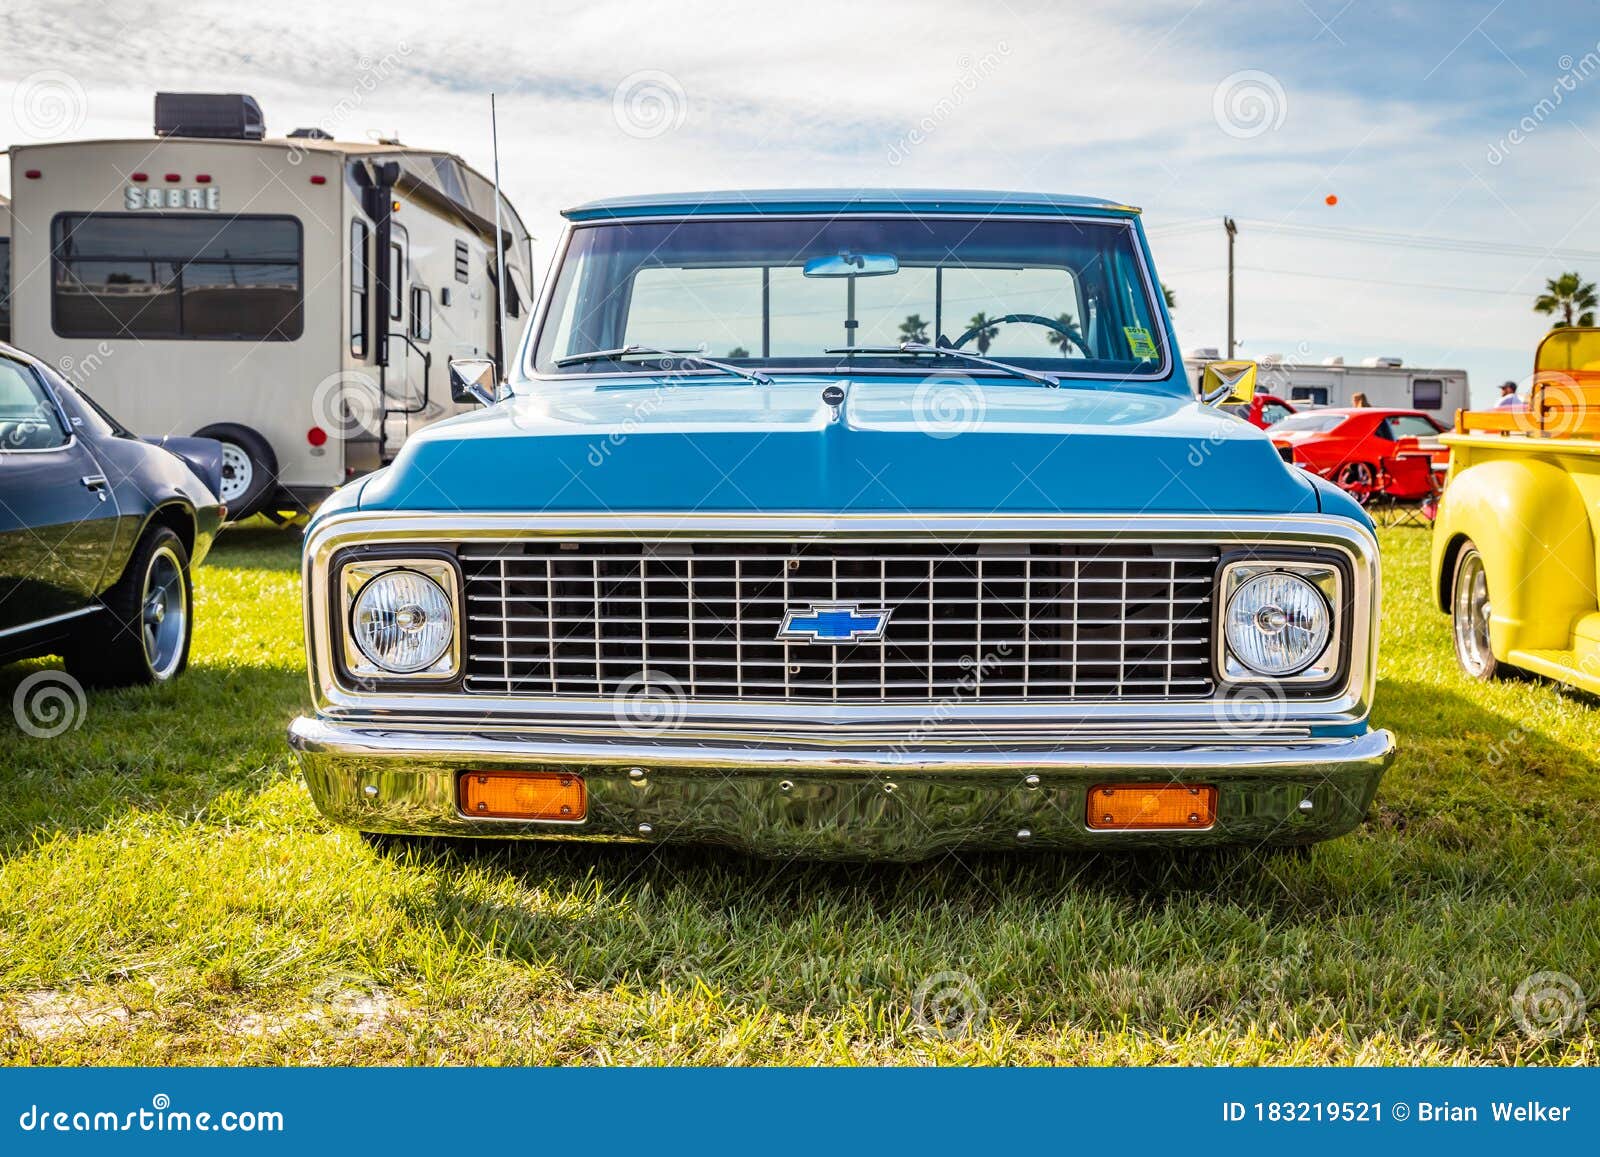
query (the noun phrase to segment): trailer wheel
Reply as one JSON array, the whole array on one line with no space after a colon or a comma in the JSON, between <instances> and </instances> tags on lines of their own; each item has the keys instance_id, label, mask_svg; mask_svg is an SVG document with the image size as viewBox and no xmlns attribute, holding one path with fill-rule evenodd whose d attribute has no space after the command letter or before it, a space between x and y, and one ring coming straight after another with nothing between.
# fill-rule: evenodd
<instances>
[{"instance_id":1,"label":"trailer wheel","mask_svg":"<svg viewBox=\"0 0 1600 1157\"><path fill-rule=\"evenodd\" d=\"M278 468L275 455L264 437L249 427L232 423L217 423L198 430L195 436L215 439L223 445L223 463L220 499L226 504L230 521L240 520L258 512L276 490Z\"/></svg>"}]
</instances>

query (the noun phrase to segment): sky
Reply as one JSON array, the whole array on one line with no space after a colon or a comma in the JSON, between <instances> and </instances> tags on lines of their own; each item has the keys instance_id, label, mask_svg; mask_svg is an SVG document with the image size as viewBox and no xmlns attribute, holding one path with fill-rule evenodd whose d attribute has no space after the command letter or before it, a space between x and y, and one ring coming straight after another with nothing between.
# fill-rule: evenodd
<instances>
[{"instance_id":1,"label":"sky","mask_svg":"<svg viewBox=\"0 0 1600 1157\"><path fill-rule=\"evenodd\" d=\"M1225 215L1237 220L1236 330L1241 357L1400 356L1409 364L1468 370L1476 403L1488 404L1502 379L1526 379L1547 319L1531 309L1546 279L1571 269L1600 280L1600 0L1378 4L1362 0L1121 0L783 4L594 0L572 4L392 0L380 6L291 0L249 6L217 0L8 0L0 17L0 144L99 136L149 136L154 90L248 91L262 103L270 135L314 124L356 141L378 134L453 152L489 171L488 92L499 94L502 187L549 254L565 207L601 196L652 191L821 185L1002 188L1096 195L1142 206L1159 276L1177 294L1176 325L1183 350L1226 344Z\"/></svg>"}]
</instances>

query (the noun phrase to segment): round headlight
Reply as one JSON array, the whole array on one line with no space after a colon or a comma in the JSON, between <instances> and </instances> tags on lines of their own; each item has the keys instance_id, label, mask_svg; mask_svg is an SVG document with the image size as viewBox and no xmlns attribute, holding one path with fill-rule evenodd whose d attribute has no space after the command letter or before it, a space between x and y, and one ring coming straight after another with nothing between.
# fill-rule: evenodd
<instances>
[{"instance_id":1,"label":"round headlight","mask_svg":"<svg viewBox=\"0 0 1600 1157\"><path fill-rule=\"evenodd\" d=\"M433 665L448 651L453 635L453 617L449 597L436 581L413 570L396 569L374 577L359 591L352 613L352 630L355 643L363 655L382 670L398 674L419 672Z\"/></svg>"},{"instance_id":2,"label":"round headlight","mask_svg":"<svg viewBox=\"0 0 1600 1157\"><path fill-rule=\"evenodd\" d=\"M1225 629L1226 641L1234 657L1255 673L1271 676L1290 676L1302 670L1318 658L1328 643L1332 618L1327 600L1314 584L1292 573L1272 572L1253 576L1238 587L1227 605Z\"/></svg>"}]
</instances>

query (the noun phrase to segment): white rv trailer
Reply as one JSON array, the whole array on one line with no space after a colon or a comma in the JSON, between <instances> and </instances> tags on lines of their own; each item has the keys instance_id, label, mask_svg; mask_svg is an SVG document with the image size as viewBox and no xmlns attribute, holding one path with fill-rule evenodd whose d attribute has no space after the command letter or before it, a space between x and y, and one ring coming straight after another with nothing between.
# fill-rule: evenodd
<instances>
[{"instance_id":1,"label":"white rv trailer","mask_svg":"<svg viewBox=\"0 0 1600 1157\"><path fill-rule=\"evenodd\" d=\"M1257 389L1301 406L1350 406L1358 393L1364 394L1370 407L1415 409L1428 412L1447 425L1453 424L1456 410L1470 408L1468 377L1465 370L1407 367L1399 357L1368 358L1359 365L1346 365L1341 357L1318 363L1298 363L1270 355L1260 358ZM1192 381L1198 384L1203 366L1218 357L1218 350L1194 350L1184 359Z\"/></svg>"},{"instance_id":2,"label":"white rv trailer","mask_svg":"<svg viewBox=\"0 0 1600 1157\"><path fill-rule=\"evenodd\" d=\"M451 357L500 357L493 184L453 154L386 143L341 143L314 129L267 140L256 102L243 95L157 94L155 138L20 145L10 149L13 235L12 341L72 376L125 423L142 434L205 434L225 443L224 495L232 516L308 508L345 481L391 460L411 432L461 409L450 400L447 363ZM513 349L530 313L532 238L503 197L507 346Z\"/></svg>"}]
</instances>

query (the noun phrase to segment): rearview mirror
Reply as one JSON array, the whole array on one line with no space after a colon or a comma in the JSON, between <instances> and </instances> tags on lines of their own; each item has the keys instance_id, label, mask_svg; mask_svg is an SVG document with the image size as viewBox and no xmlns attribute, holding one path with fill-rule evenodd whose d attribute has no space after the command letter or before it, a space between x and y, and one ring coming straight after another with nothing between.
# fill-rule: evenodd
<instances>
[{"instance_id":1,"label":"rearview mirror","mask_svg":"<svg viewBox=\"0 0 1600 1157\"><path fill-rule=\"evenodd\" d=\"M835 255L812 258L803 265L803 273L805 277L825 278L882 276L897 273L899 266L897 258L891 254L861 254L842 252Z\"/></svg>"},{"instance_id":2,"label":"rearview mirror","mask_svg":"<svg viewBox=\"0 0 1600 1157\"><path fill-rule=\"evenodd\" d=\"M451 399L458 404L479 403L490 406L496 402L498 393L498 379L497 368L493 360L484 358L468 358L464 359L452 359L448 364Z\"/></svg>"},{"instance_id":3,"label":"rearview mirror","mask_svg":"<svg viewBox=\"0 0 1600 1157\"><path fill-rule=\"evenodd\" d=\"M1252 402L1256 388L1257 364L1251 361L1216 361L1206 364L1203 370L1200 394L1203 401L1209 406L1229 402Z\"/></svg>"}]
</instances>

